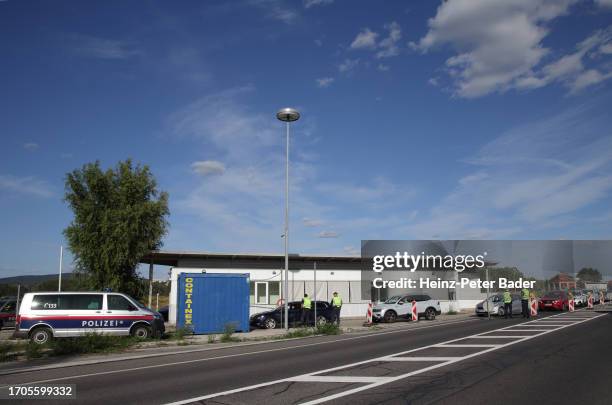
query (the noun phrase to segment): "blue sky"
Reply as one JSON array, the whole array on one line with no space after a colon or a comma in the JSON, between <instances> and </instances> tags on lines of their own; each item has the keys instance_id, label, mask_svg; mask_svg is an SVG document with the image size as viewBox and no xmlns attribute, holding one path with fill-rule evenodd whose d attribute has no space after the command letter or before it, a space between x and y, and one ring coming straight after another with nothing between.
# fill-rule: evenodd
<instances>
[{"instance_id":1,"label":"blue sky","mask_svg":"<svg viewBox=\"0 0 612 405\"><path fill-rule=\"evenodd\" d=\"M85 163L99 159L105 168L129 157L152 168L162 189L170 193L170 229L164 249L224 252L282 252L284 164L284 127L274 118L277 108L295 106L303 116L292 128L291 251L303 253L358 254L361 239L461 238L504 239L609 239L612 235L612 114L612 4L610 0L407 1L255 0L226 2L22 1L0 1L0 100L2 145L0 164L0 274L7 275L52 273L57 269L58 249L72 215L62 200L64 175Z\"/></svg>"}]
</instances>

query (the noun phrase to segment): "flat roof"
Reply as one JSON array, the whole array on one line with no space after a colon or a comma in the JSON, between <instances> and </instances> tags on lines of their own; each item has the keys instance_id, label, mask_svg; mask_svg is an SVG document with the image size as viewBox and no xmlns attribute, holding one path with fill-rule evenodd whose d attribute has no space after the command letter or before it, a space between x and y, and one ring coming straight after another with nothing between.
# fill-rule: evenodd
<instances>
[{"instance_id":1,"label":"flat roof","mask_svg":"<svg viewBox=\"0 0 612 405\"><path fill-rule=\"evenodd\" d=\"M188 259L211 260L209 259L222 260L246 260L250 261L265 260L284 260L284 254L256 253L223 253L205 252L183 251L152 251L141 259L140 263L163 265L177 267L179 260ZM354 263L362 261L360 256L350 256L315 254L310 254L304 255L293 253L289 255L290 260L295 261L340 262L347 263Z\"/></svg>"}]
</instances>

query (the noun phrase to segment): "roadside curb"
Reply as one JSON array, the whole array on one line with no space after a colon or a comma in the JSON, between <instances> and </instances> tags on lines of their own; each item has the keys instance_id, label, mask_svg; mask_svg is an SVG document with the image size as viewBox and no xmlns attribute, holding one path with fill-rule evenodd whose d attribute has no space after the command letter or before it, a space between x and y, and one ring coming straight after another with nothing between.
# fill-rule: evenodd
<instances>
[{"instance_id":1,"label":"roadside curb","mask_svg":"<svg viewBox=\"0 0 612 405\"><path fill-rule=\"evenodd\" d=\"M52 369L73 367L90 365L94 364L107 363L156 357L176 355L225 349L254 346L269 343L279 343L305 339L322 337L328 335L311 335L310 336L282 339L273 339L249 342L231 343L223 343L213 347L200 347L189 350L178 350L166 352L141 354L113 357L99 358L38 366L0 370L0 376L21 373L47 370ZM344 333L344 335L369 335L381 333L386 334L402 332L464 322L479 319L472 317L463 317L463 319L446 320L436 324L418 328L418 324L413 327L401 327L390 329L373 329L365 328ZM143 348L138 350L151 350Z\"/></svg>"}]
</instances>

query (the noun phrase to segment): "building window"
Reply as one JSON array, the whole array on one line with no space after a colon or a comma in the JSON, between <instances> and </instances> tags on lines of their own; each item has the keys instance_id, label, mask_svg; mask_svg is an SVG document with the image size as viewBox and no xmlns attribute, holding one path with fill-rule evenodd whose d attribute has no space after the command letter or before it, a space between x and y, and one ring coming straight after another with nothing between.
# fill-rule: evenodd
<instances>
[{"instance_id":1,"label":"building window","mask_svg":"<svg viewBox=\"0 0 612 405\"><path fill-rule=\"evenodd\" d=\"M250 281L250 304L253 305L276 305L276 304L280 297L280 282L274 281L260 281Z\"/></svg>"},{"instance_id":2,"label":"building window","mask_svg":"<svg viewBox=\"0 0 612 405\"><path fill-rule=\"evenodd\" d=\"M258 304L268 304L268 283L266 282L255 282L255 303Z\"/></svg>"}]
</instances>

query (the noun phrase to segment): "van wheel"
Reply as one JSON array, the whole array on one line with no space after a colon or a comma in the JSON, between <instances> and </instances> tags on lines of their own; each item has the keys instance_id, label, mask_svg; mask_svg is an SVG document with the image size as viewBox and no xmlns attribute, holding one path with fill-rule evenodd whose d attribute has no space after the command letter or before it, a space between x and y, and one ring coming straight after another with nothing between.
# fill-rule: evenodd
<instances>
[{"instance_id":1,"label":"van wheel","mask_svg":"<svg viewBox=\"0 0 612 405\"><path fill-rule=\"evenodd\" d=\"M392 323L396 321L397 317L396 311L390 310L385 313L384 318L385 322Z\"/></svg>"},{"instance_id":2,"label":"van wheel","mask_svg":"<svg viewBox=\"0 0 612 405\"><path fill-rule=\"evenodd\" d=\"M29 335L31 342L40 345L44 344L48 342L53 338L52 333L50 329L46 327L39 327L30 332L30 335Z\"/></svg>"},{"instance_id":3,"label":"van wheel","mask_svg":"<svg viewBox=\"0 0 612 405\"><path fill-rule=\"evenodd\" d=\"M320 327L325 326L328 322L327 318L324 317L326 316L318 315L316 323L318 327Z\"/></svg>"},{"instance_id":4,"label":"van wheel","mask_svg":"<svg viewBox=\"0 0 612 405\"><path fill-rule=\"evenodd\" d=\"M432 308L428 308L425 313L425 318L428 320L435 320L436 314L434 309Z\"/></svg>"},{"instance_id":5,"label":"van wheel","mask_svg":"<svg viewBox=\"0 0 612 405\"><path fill-rule=\"evenodd\" d=\"M147 339L151 336L151 332L150 328L144 325L137 325L132 329L131 334L134 337L142 340Z\"/></svg>"}]
</instances>

